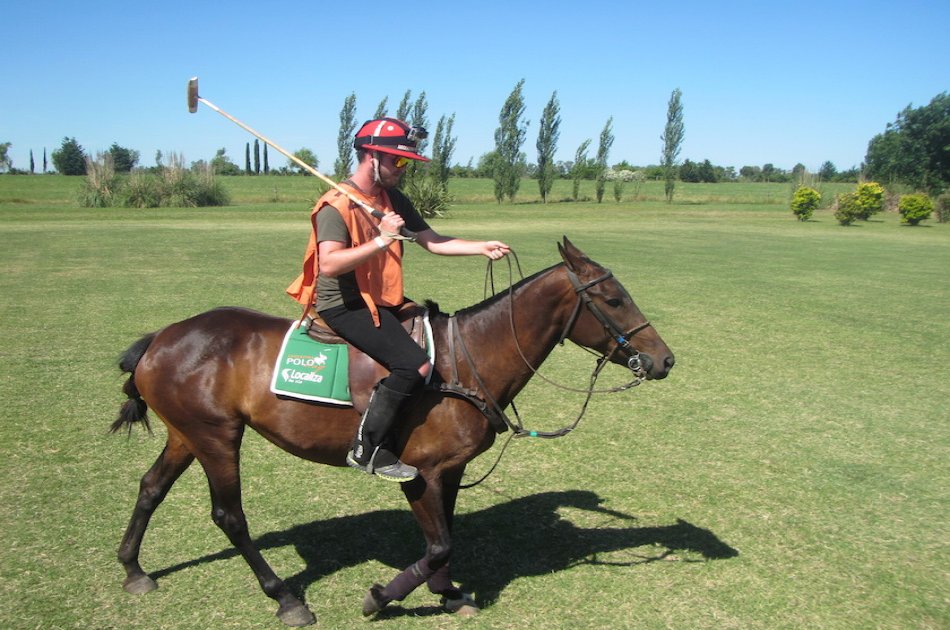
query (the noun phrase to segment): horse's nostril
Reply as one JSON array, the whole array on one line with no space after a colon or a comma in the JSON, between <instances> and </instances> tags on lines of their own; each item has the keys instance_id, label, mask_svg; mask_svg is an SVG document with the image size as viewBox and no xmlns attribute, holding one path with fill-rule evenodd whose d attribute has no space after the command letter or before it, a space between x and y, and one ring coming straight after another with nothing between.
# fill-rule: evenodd
<instances>
[{"instance_id":1,"label":"horse's nostril","mask_svg":"<svg viewBox=\"0 0 950 630\"><path fill-rule=\"evenodd\" d=\"M668 372L675 364L675 359L673 355L670 355L665 358L664 362L664 366Z\"/></svg>"}]
</instances>

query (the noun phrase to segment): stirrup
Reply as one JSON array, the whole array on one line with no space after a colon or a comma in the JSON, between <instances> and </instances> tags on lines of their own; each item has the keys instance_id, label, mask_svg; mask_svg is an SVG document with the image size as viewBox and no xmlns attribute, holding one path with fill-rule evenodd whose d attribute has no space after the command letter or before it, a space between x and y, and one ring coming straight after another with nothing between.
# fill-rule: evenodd
<instances>
[{"instance_id":1,"label":"stirrup","mask_svg":"<svg viewBox=\"0 0 950 630\"><path fill-rule=\"evenodd\" d=\"M406 482L415 479L418 475L418 469L402 462L393 454L387 450L377 446L372 455L366 463L360 463L356 458L355 448L349 451L346 458L347 465L389 481ZM374 463L381 454L383 461L394 460L390 463L378 466Z\"/></svg>"}]
</instances>

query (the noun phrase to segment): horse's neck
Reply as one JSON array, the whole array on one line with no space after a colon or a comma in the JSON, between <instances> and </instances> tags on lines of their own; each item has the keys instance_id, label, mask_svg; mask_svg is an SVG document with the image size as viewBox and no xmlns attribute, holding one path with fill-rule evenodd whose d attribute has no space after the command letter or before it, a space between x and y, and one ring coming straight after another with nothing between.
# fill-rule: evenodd
<instances>
[{"instance_id":1,"label":"horse's neck","mask_svg":"<svg viewBox=\"0 0 950 630\"><path fill-rule=\"evenodd\" d=\"M479 378L499 402L506 406L526 384L556 345L575 305L574 294L564 276L561 266L555 266L518 285L511 296L507 293L496 298L483 310L474 310L458 316L459 335L472 357ZM467 361L458 356L460 372L468 372Z\"/></svg>"}]
</instances>

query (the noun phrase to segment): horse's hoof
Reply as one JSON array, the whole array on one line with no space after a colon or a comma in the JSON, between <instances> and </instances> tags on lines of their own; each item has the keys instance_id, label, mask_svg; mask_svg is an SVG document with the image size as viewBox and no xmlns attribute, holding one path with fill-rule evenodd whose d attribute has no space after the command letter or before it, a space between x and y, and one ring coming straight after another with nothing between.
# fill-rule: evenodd
<instances>
[{"instance_id":1,"label":"horse's hoof","mask_svg":"<svg viewBox=\"0 0 950 630\"><path fill-rule=\"evenodd\" d=\"M148 576L144 574L140 575L127 577L123 584L123 587L126 592L137 595L144 594L156 590L158 587L157 583Z\"/></svg>"},{"instance_id":2,"label":"horse's hoof","mask_svg":"<svg viewBox=\"0 0 950 630\"><path fill-rule=\"evenodd\" d=\"M370 616L382 610L389 602L382 594L383 587L376 582L369 590L364 598L363 603L362 612L363 616Z\"/></svg>"},{"instance_id":3,"label":"horse's hoof","mask_svg":"<svg viewBox=\"0 0 950 630\"><path fill-rule=\"evenodd\" d=\"M298 603L285 609L280 609L276 614L279 619L286 625L294 627L298 627L310 625L316 623L316 618L306 606L300 603Z\"/></svg>"},{"instance_id":4,"label":"horse's hoof","mask_svg":"<svg viewBox=\"0 0 950 630\"><path fill-rule=\"evenodd\" d=\"M452 613L465 618L476 616L480 611L474 600L474 597L468 593L462 593L461 597L457 599L442 598L442 606L447 612Z\"/></svg>"}]
</instances>

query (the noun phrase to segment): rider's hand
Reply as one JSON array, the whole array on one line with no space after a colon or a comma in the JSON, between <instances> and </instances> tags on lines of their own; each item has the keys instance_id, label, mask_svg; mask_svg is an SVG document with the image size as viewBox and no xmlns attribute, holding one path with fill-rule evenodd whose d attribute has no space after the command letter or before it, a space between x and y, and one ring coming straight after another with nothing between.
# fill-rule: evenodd
<instances>
[{"instance_id":1,"label":"rider's hand","mask_svg":"<svg viewBox=\"0 0 950 630\"><path fill-rule=\"evenodd\" d=\"M382 235L391 238L394 236L399 234L401 229L405 224L404 218L395 212L391 212L384 215L384 216L380 223L379 228Z\"/></svg>"},{"instance_id":2,"label":"rider's hand","mask_svg":"<svg viewBox=\"0 0 950 630\"><path fill-rule=\"evenodd\" d=\"M487 257L493 260L498 260L510 253L510 247L504 243L499 241L486 241L482 243L482 254Z\"/></svg>"}]
</instances>

